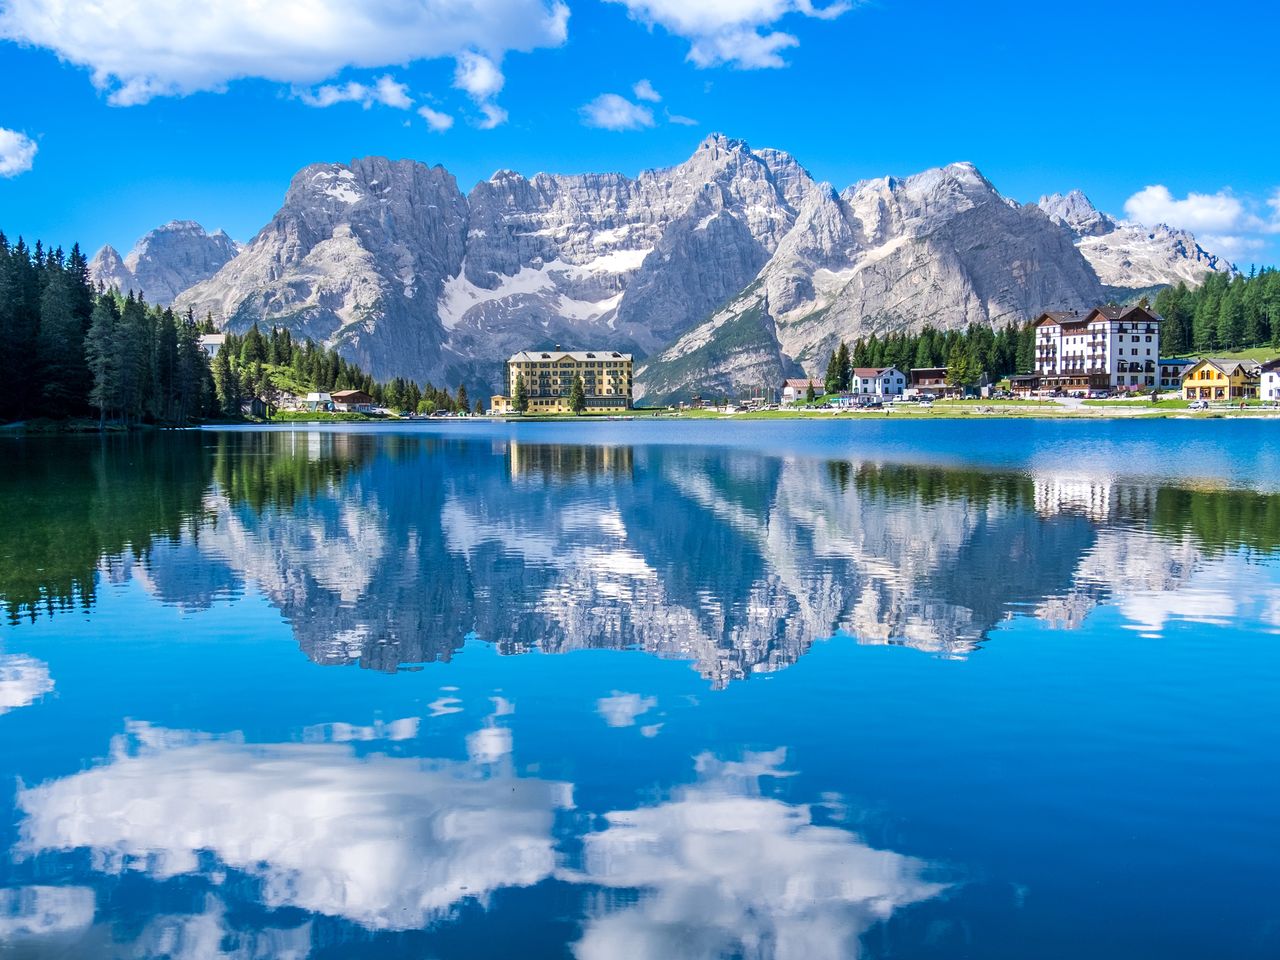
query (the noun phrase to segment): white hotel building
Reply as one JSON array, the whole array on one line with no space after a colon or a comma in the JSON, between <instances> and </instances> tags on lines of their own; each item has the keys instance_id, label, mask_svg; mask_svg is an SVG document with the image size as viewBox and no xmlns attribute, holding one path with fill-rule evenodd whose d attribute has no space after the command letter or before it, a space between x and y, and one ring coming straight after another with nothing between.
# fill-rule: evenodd
<instances>
[{"instance_id":1,"label":"white hotel building","mask_svg":"<svg viewBox=\"0 0 1280 960\"><path fill-rule=\"evenodd\" d=\"M1100 390L1154 390L1159 383L1160 317L1140 306L1125 307L1105 306L1082 313L1074 311L1045 313L1035 323L1035 372L1040 378L1042 388L1075 391Z\"/></svg>"}]
</instances>

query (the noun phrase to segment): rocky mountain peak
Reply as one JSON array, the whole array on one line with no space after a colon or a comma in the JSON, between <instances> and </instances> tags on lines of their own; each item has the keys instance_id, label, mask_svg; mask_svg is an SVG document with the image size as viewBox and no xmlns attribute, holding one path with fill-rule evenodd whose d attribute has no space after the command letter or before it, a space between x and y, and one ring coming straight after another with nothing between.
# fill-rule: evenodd
<instances>
[{"instance_id":1,"label":"rocky mountain peak","mask_svg":"<svg viewBox=\"0 0 1280 960\"><path fill-rule=\"evenodd\" d=\"M1065 226L1078 237L1103 235L1115 229L1116 222L1099 211L1082 191L1074 189L1064 195L1057 193L1041 197L1037 205L1044 213L1057 223Z\"/></svg>"},{"instance_id":2,"label":"rocky mountain peak","mask_svg":"<svg viewBox=\"0 0 1280 960\"><path fill-rule=\"evenodd\" d=\"M912 175L866 180L840 192L815 180L789 153L713 133L680 164L638 173L530 174L501 169L463 195L446 169L376 156L307 166L295 174L280 210L237 257L183 294L179 302L233 330L274 323L337 348L381 378L400 375L478 390L501 388L502 358L518 350L553 345L610 346L639 356L638 395L661 398L760 383L802 371L818 375L838 340L932 325L942 329L1022 320L1044 309L1085 308L1121 290L1194 279L1222 266L1187 235L1120 224L1100 213L1078 192L1023 206L1003 196L972 162L952 163ZM100 270L129 269L113 251L102 251Z\"/></svg>"},{"instance_id":3,"label":"rocky mountain peak","mask_svg":"<svg viewBox=\"0 0 1280 960\"><path fill-rule=\"evenodd\" d=\"M104 246L89 263L91 278L106 287L139 292L151 303L167 306L185 289L211 276L238 254L240 248L222 229L210 235L198 222L190 220L173 220L143 235L123 259L112 246Z\"/></svg>"}]
</instances>

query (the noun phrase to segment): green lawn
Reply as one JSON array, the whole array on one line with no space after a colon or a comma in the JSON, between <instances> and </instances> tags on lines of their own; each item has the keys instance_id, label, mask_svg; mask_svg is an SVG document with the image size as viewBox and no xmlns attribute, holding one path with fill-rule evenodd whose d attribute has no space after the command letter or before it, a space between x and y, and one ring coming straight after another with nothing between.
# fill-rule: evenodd
<instances>
[{"instance_id":1,"label":"green lawn","mask_svg":"<svg viewBox=\"0 0 1280 960\"><path fill-rule=\"evenodd\" d=\"M1202 355L1217 359L1249 359L1264 362L1280 355L1280 349L1273 347L1267 346L1231 351L1214 351L1207 354L1182 354L1183 358L1194 360L1199 359Z\"/></svg>"},{"instance_id":2,"label":"green lawn","mask_svg":"<svg viewBox=\"0 0 1280 960\"><path fill-rule=\"evenodd\" d=\"M376 416L355 412L337 412L333 413L302 411L277 411L269 420L273 422L336 422L375 421L391 419L386 417Z\"/></svg>"},{"instance_id":3,"label":"green lawn","mask_svg":"<svg viewBox=\"0 0 1280 960\"><path fill-rule=\"evenodd\" d=\"M1165 409L1185 409L1189 406L1189 402L1183 399L1175 397L1163 399L1156 403L1152 403L1149 396L1140 398L1126 399L1085 400L1084 405L1090 407L1148 408L1152 410Z\"/></svg>"}]
</instances>

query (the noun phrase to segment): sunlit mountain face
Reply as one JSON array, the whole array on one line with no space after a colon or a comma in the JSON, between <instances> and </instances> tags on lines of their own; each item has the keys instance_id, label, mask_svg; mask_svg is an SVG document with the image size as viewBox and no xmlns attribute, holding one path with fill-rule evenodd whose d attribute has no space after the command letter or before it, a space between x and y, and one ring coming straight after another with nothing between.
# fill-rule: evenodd
<instances>
[{"instance_id":1,"label":"sunlit mountain face","mask_svg":"<svg viewBox=\"0 0 1280 960\"><path fill-rule=\"evenodd\" d=\"M1242 424L1012 424L996 439L980 424L813 424L791 437L770 425L444 425L405 430L229 431L11 444L0 483L0 602L0 782L0 956L701 958L1275 956L1268 886L1276 827L1280 600L1280 500L1272 446L1242 436ZM1174 443L1191 455L1150 457Z\"/></svg>"}]
</instances>

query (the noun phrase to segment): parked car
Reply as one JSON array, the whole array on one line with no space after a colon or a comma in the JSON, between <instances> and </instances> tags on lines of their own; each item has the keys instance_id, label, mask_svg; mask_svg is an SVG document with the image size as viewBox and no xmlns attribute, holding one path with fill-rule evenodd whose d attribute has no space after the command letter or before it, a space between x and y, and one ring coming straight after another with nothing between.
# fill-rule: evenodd
<instances>
[{"instance_id":1,"label":"parked car","mask_svg":"<svg viewBox=\"0 0 1280 960\"><path fill-rule=\"evenodd\" d=\"M1209 402L1206 400L1195 400L1190 403L1189 409L1194 410L1205 410L1209 409Z\"/></svg>"}]
</instances>

